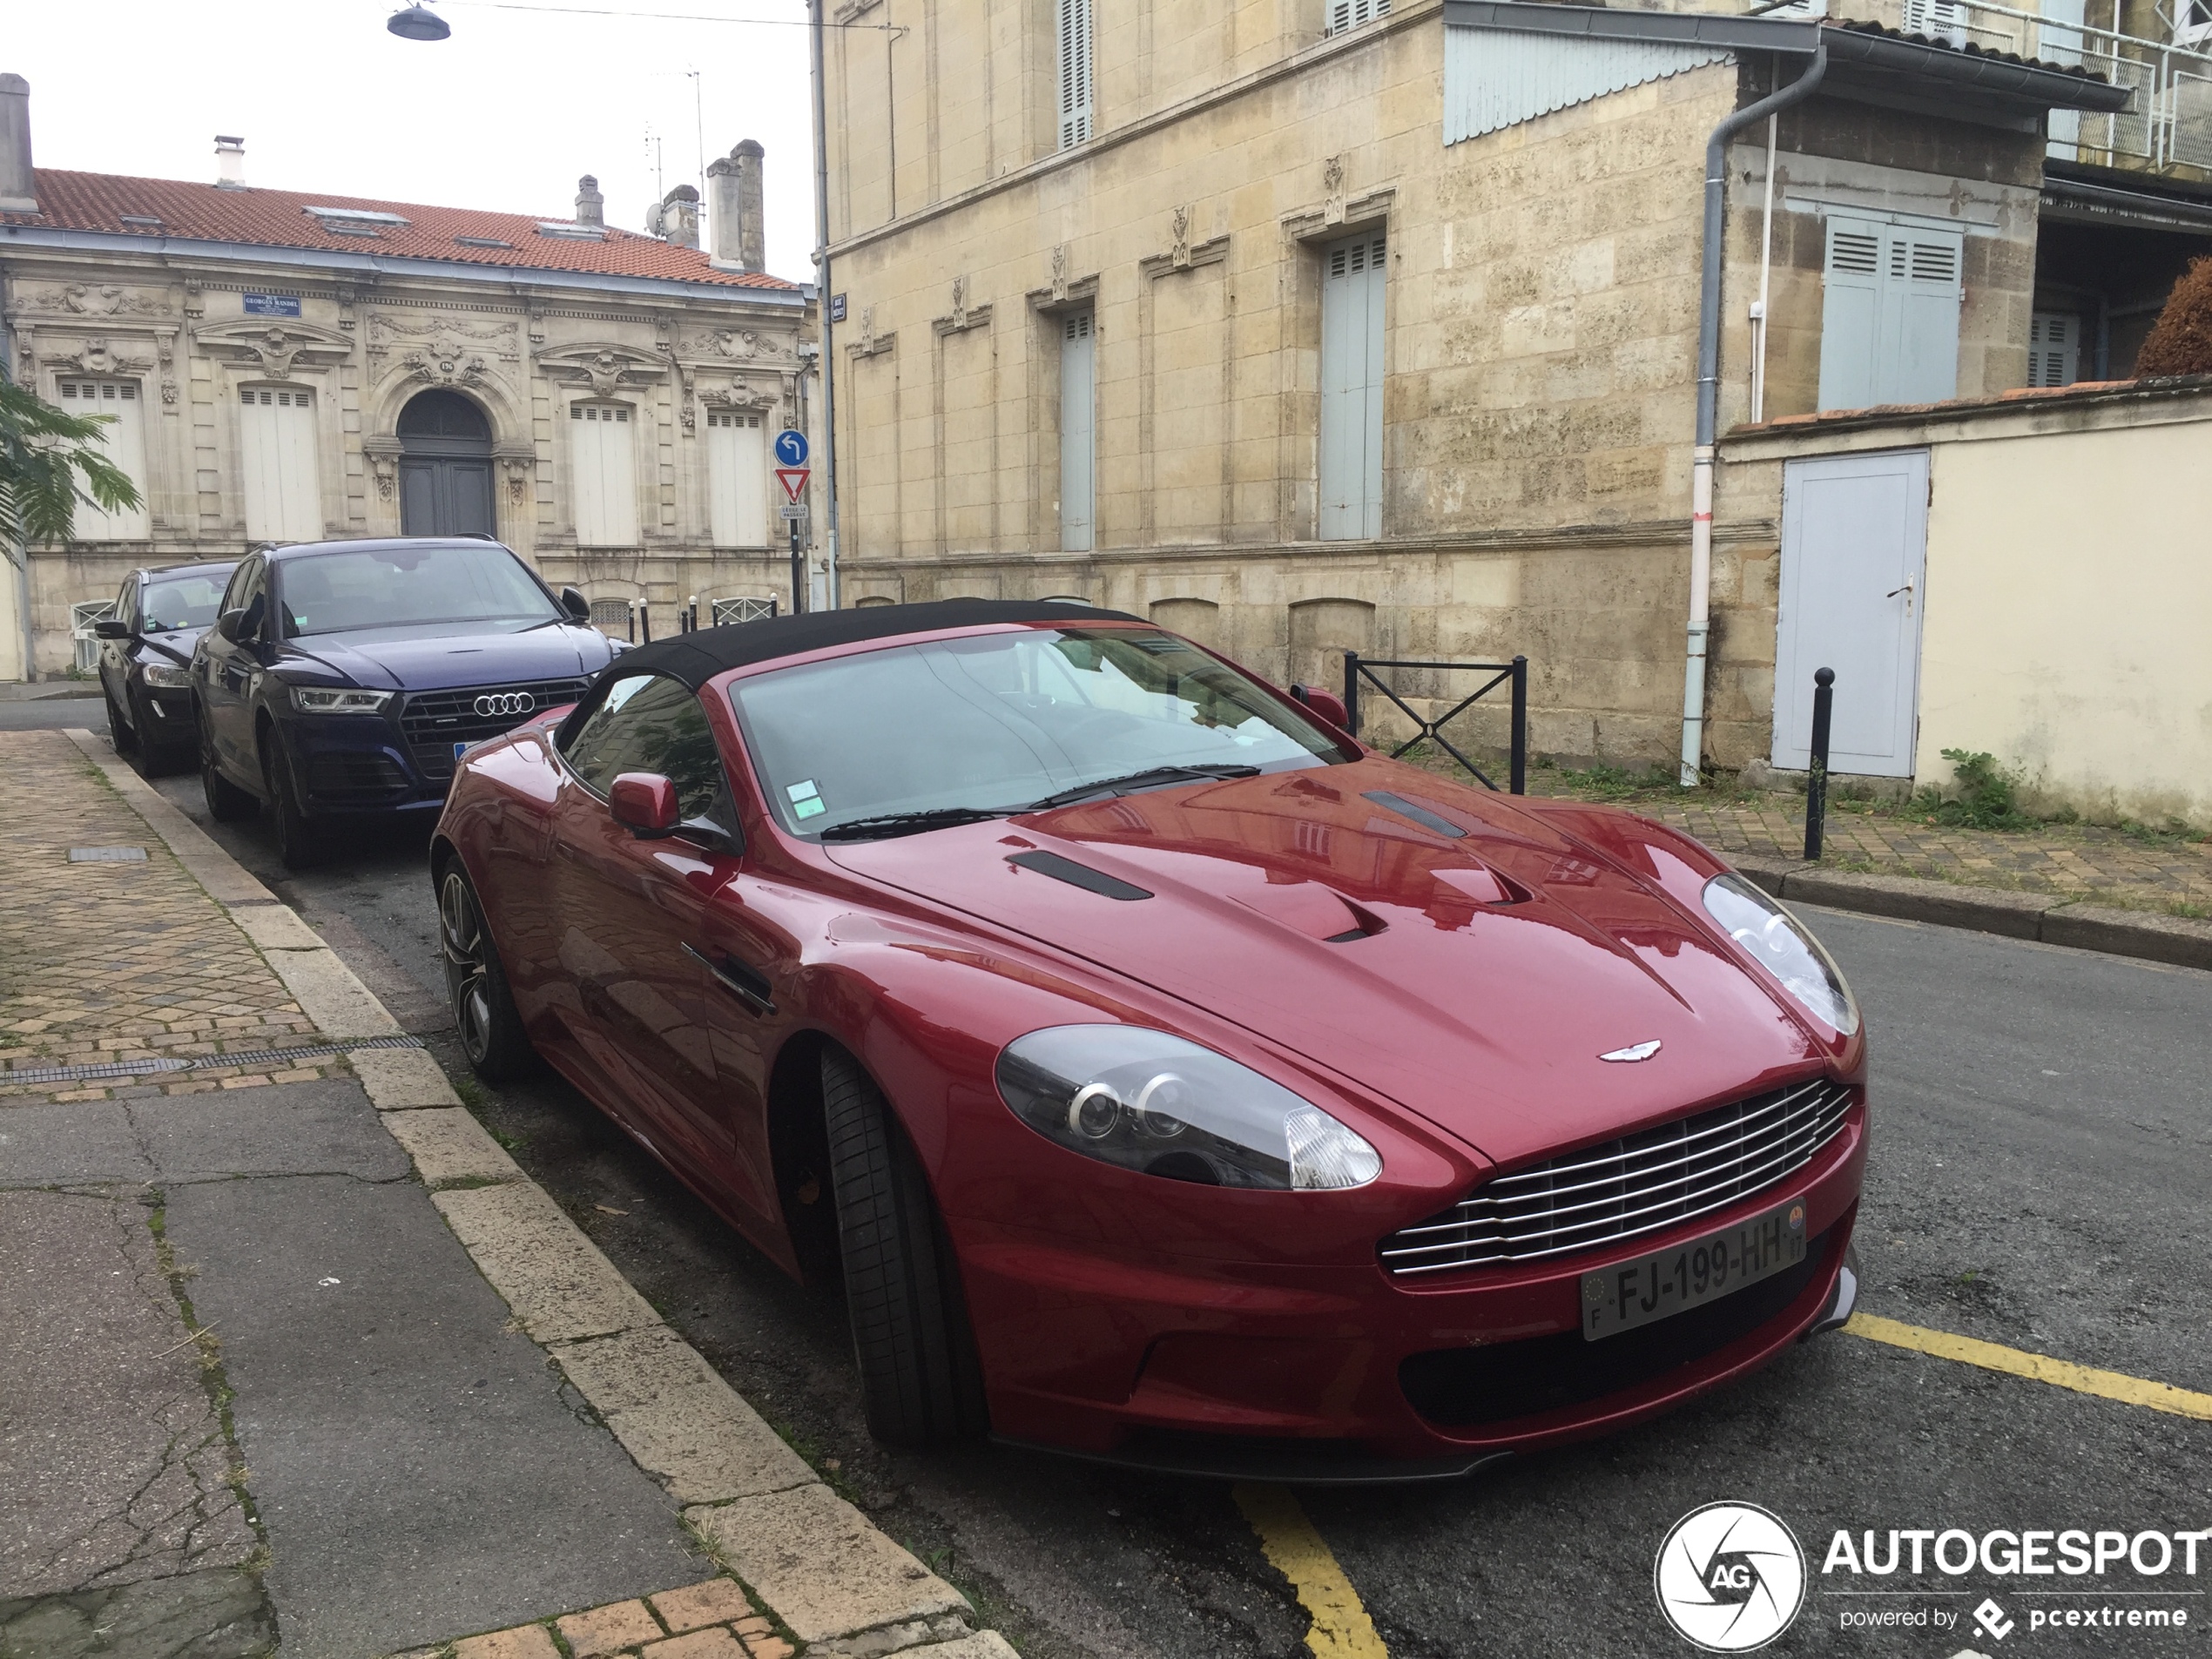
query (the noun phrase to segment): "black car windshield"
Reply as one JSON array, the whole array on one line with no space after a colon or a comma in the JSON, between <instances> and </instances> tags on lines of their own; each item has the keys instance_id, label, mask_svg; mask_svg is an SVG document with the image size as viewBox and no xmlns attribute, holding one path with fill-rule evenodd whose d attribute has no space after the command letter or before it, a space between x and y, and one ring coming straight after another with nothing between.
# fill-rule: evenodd
<instances>
[{"instance_id":1,"label":"black car windshield","mask_svg":"<svg viewBox=\"0 0 2212 1659\"><path fill-rule=\"evenodd\" d=\"M963 812L1013 810L1051 798L1197 780L1208 776L1315 766L1350 758L1341 743L1249 678L1179 638L1150 630L1033 630L918 643L779 670L735 682L731 699L775 812L792 833L867 834L879 819L887 832L931 826L924 813L955 822Z\"/></svg>"},{"instance_id":2,"label":"black car windshield","mask_svg":"<svg viewBox=\"0 0 2212 1659\"><path fill-rule=\"evenodd\" d=\"M141 595L142 631L155 632L208 627L215 621L233 565L225 563L192 571L156 575L147 578Z\"/></svg>"},{"instance_id":3,"label":"black car windshield","mask_svg":"<svg viewBox=\"0 0 2212 1659\"><path fill-rule=\"evenodd\" d=\"M563 616L548 594L512 553L495 544L425 543L293 556L276 563L277 584L288 637L408 625L470 623L497 630L517 630L557 620Z\"/></svg>"}]
</instances>

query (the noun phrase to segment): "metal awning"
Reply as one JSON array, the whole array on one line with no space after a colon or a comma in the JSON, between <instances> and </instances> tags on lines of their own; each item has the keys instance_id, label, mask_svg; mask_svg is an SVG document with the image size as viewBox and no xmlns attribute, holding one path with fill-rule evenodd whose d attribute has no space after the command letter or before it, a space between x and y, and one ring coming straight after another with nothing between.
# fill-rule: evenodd
<instances>
[{"instance_id":1,"label":"metal awning","mask_svg":"<svg viewBox=\"0 0 2212 1659\"><path fill-rule=\"evenodd\" d=\"M1846 27L1815 19L1667 12L1527 0L1444 0L1445 26L1807 57L1824 40L1832 68L1827 87L1845 95L1859 86L1968 100L1991 111L2025 115L2055 108L2113 112L2127 107L2132 91L2099 78L2023 59L1933 44L1875 29Z\"/></svg>"}]
</instances>

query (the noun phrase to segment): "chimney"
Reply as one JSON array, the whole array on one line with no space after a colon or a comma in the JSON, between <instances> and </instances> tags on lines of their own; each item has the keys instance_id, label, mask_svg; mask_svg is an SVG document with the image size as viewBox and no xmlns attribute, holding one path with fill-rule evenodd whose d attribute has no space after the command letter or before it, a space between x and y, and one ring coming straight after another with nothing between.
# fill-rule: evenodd
<instances>
[{"instance_id":1,"label":"chimney","mask_svg":"<svg viewBox=\"0 0 2212 1659\"><path fill-rule=\"evenodd\" d=\"M579 179L579 190L576 200L576 223L596 226L604 226L604 197L598 189L596 176L585 175Z\"/></svg>"},{"instance_id":2,"label":"chimney","mask_svg":"<svg viewBox=\"0 0 2212 1659\"><path fill-rule=\"evenodd\" d=\"M711 202L712 265L722 269L759 273L765 269L765 239L762 171L764 150L757 141L747 139L738 145L728 158L718 158L707 168Z\"/></svg>"},{"instance_id":3,"label":"chimney","mask_svg":"<svg viewBox=\"0 0 2212 1659\"><path fill-rule=\"evenodd\" d=\"M244 172L244 140L241 137L217 135L215 140L219 174L217 184L219 188L241 190L246 188Z\"/></svg>"},{"instance_id":4,"label":"chimney","mask_svg":"<svg viewBox=\"0 0 2212 1659\"><path fill-rule=\"evenodd\" d=\"M37 212L28 106L30 84L22 76L0 73L0 210L27 212Z\"/></svg>"},{"instance_id":5,"label":"chimney","mask_svg":"<svg viewBox=\"0 0 2212 1659\"><path fill-rule=\"evenodd\" d=\"M696 188L687 184L675 186L648 216L646 229L673 246L696 249L699 246L699 196Z\"/></svg>"}]
</instances>

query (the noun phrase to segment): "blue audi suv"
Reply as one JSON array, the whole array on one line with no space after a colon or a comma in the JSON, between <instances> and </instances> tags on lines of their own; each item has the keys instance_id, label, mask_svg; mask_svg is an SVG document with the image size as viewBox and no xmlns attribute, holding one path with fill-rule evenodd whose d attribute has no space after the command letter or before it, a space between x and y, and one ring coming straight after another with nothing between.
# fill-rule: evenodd
<instances>
[{"instance_id":1,"label":"blue audi suv","mask_svg":"<svg viewBox=\"0 0 2212 1659\"><path fill-rule=\"evenodd\" d=\"M574 588L555 593L509 549L483 538L409 538L290 544L253 552L232 573L213 624L197 642L190 671L203 784L212 815L233 822L266 808L287 867L307 867L326 850L334 823L370 818L435 818L449 787L459 753L545 709L573 701L621 647L587 623L588 604Z\"/></svg>"}]
</instances>

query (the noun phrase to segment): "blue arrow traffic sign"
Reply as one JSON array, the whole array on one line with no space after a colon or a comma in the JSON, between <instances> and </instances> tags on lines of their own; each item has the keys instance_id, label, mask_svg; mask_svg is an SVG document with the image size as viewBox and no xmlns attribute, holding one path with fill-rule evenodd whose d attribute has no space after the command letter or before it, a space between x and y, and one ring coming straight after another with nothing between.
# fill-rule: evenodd
<instances>
[{"instance_id":1,"label":"blue arrow traffic sign","mask_svg":"<svg viewBox=\"0 0 2212 1659\"><path fill-rule=\"evenodd\" d=\"M811 452L806 435L797 429L786 428L777 434L773 442L773 448L779 464L788 469L805 466Z\"/></svg>"}]
</instances>

